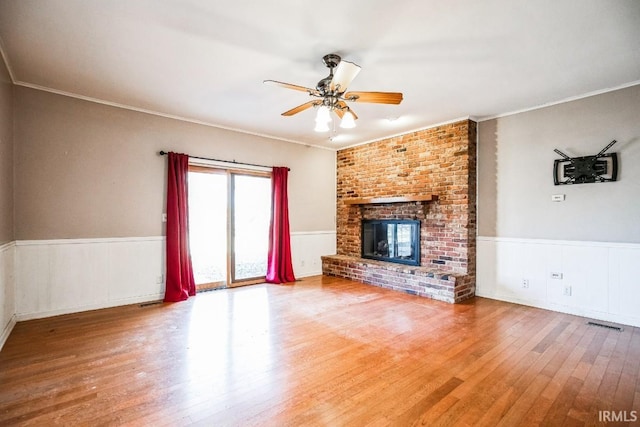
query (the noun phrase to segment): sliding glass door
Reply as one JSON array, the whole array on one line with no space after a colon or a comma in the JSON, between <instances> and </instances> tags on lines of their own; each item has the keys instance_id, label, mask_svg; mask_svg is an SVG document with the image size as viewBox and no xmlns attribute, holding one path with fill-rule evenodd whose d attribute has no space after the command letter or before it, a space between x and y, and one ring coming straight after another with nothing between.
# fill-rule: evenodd
<instances>
[{"instance_id":1,"label":"sliding glass door","mask_svg":"<svg viewBox=\"0 0 640 427\"><path fill-rule=\"evenodd\" d=\"M270 194L271 180L269 174L216 169L192 166L189 173L189 204L190 246L196 284L199 289L214 288L263 282L266 273L269 225L271 206Z\"/></svg>"}]
</instances>

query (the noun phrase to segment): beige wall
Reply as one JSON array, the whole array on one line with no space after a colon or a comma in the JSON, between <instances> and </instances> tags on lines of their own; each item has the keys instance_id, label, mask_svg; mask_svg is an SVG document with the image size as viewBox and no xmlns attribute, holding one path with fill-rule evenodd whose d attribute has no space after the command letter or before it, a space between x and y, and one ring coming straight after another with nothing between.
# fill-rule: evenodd
<instances>
[{"instance_id":1,"label":"beige wall","mask_svg":"<svg viewBox=\"0 0 640 427\"><path fill-rule=\"evenodd\" d=\"M291 232L335 230L335 152L194 124L107 106L17 86L15 115L16 173L15 181L16 240L80 238L160 236L164 233L161 217L165 203L166 157L157 155L159 150L182 152L199 156L270 165L289 166L291 170L289 182Z\"/></svg>"},{"instance_id":2,"label":"beige wall","mask_svg":"<svg viewBox=\"0 0 640 427\"><path fill-rule=\"evenodd\" d=\"M480 236L640 243L640 136L640 85L557 105L481 122L478 127L478 231ZM619 142L609 151L619 153L619 177L617 182L554 186L552 177L553 161L560 157L552 151L556 148L573 157L596 154L614 138ZM551 202L552 194L566 194L566 202Z\"/></svg>"},{"instance_id":3,"label":"beige wall","mask_svg":"<svg viewBox=\"0 0 640 427\"><path fill-rule=\"evenodd\" d=\"M13 202L13 86L8 71L2 58L0 56L0 244L14 240L13 219L14 219Z\"/></svg>"}]
</instances>

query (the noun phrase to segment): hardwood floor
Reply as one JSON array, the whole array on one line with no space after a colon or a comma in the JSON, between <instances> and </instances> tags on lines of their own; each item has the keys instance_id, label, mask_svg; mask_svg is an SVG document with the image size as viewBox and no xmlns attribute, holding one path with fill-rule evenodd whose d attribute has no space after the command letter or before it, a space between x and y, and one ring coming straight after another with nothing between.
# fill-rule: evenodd
<instances>
[{"instance_id":1,"label":"hardwood floor","mask_svg":"<svg viewBox=\"0 0 640 427\"><path fill-rule=\"evenodd\" d=\"M187 425L362 426L458 425L489 426L546 425L617 425L601 422L604 411L623 411L628 420L640 411L640 329L626 326L622 332L587 325L583 318L481 298L456 306L336 278L313 277L289 286L261 285L202 293L184 303L128 306L18 323L0 354L0 425Z\"/></svg>"}]
</instances>

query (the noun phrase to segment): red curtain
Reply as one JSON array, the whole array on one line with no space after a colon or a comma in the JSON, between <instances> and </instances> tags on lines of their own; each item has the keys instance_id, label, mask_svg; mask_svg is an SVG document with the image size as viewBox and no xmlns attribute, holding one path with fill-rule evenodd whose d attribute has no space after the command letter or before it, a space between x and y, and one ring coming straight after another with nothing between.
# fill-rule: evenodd
<instances>
[{"instance_id":1,"label":"red curtain","mask_svg":"<svg viewBox=\"0 0 640 427\"><path fill-rule=\"evenodd\" d=\"M196 291L189 247L188 228L188 187L187 182L189 157L184 154L169 152L168 157L167 211L166 234L166 277L165 302L174 302L186 300L191 296L195 295Z\"/></svg>"},{"instance_id":2,"label":"red curtain","mask_svg":"<svg viewBox=\"0 0 640 427\"><path fill-rule=\"evenodd\" d=\"M296 280L294 275L291 258L287 186L288 172L288 168L284 167L274 167L272 173L272 205L269 235L268 263L267 267L266 280L269 283L279 283L292 282Z\"/></svg>"}]
</instances>

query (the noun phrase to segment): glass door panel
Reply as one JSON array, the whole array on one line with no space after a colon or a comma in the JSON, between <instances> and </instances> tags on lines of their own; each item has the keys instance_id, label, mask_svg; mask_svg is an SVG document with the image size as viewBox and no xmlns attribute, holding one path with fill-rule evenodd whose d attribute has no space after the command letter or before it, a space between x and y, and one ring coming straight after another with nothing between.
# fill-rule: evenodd
<instances>
[{"instance_id":1,"label":"glass door panel","mask_svg":"<svg viewBox=\"0 0 640 427\"><path fill-rule=\"evenodd\" d=\"M189 197L189 225L190 229L189 240L195 281L196 285L214 285L210 287L225 285L227 281L227 174L195 172L190 171L188 175Z\"/></svg>"},{"instance_id":2,"label":"glass door panel","mask_svg":"<svg viewBox=\"0 0 640 427\"><path fill-rule=\"evenodd\" d=\"M270 177L234 174L233 178L232 207L232 282L236 282L251 279L263 278L266 274L268 246L268 237L271 207L271 181Z\"/></svg>"}]
</instances>

